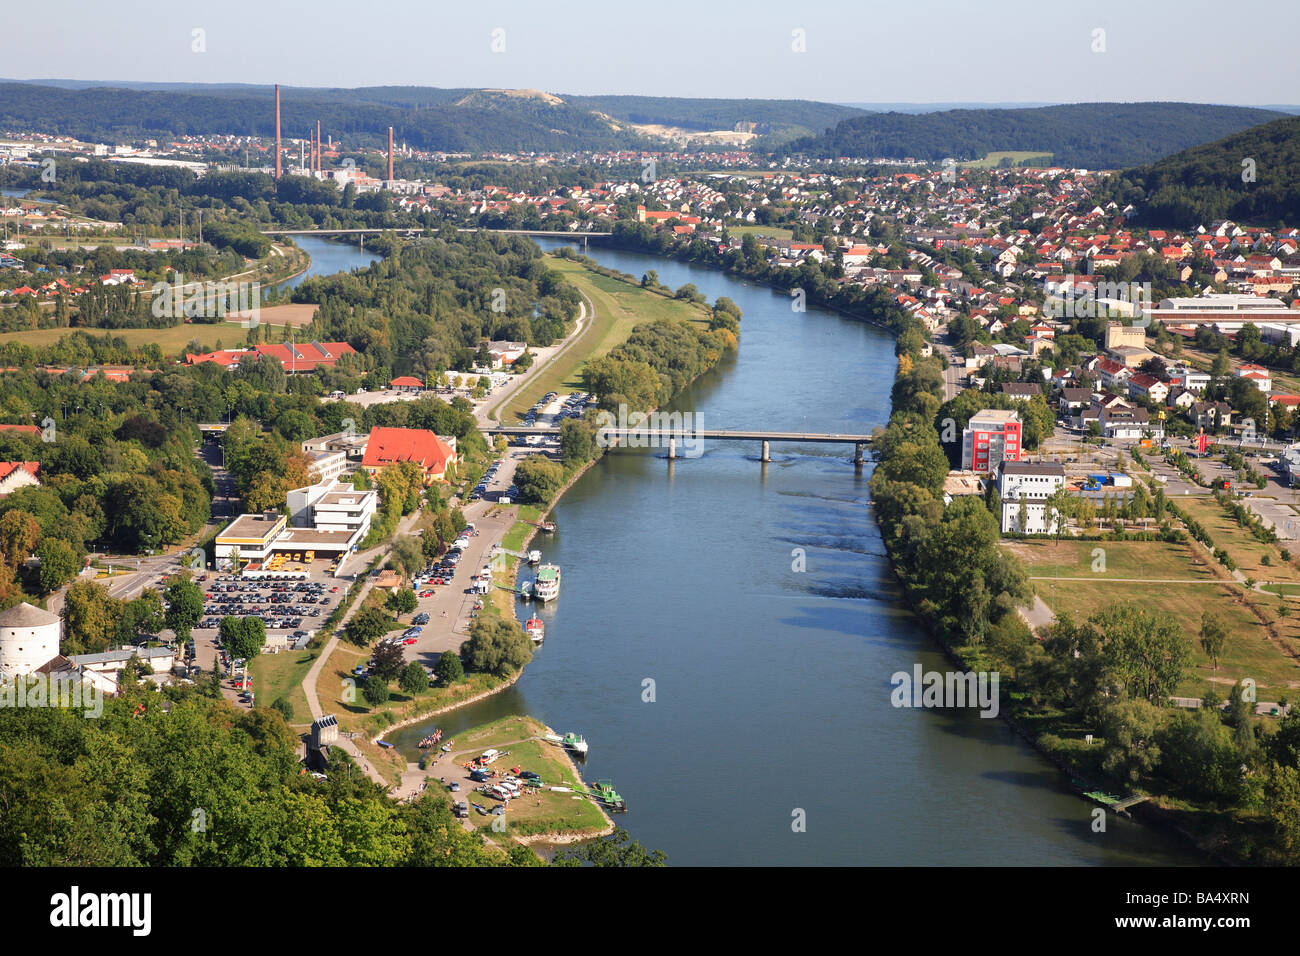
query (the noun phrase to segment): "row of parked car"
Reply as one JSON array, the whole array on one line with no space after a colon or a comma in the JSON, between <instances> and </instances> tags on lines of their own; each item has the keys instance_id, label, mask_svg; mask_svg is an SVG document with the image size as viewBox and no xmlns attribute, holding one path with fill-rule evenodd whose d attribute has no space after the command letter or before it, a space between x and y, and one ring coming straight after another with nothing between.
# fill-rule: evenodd
<instances>
[{"instance_id":1,"label":"row of parked car","mask_svg":"<svg viewBox=\"0 0 1300 956\"><path fill-rule=\"evenodd\" d=\"M199 628L216 628L225 616L260 617L269 630L286 630L300 627L305 618L319 618L339 590L337 586L327 588L323 582L280 583L240 581L235 576L224 575L218 577L210 590L205 592L204 617L200 621Z\"/></svg>"}]
</instances>

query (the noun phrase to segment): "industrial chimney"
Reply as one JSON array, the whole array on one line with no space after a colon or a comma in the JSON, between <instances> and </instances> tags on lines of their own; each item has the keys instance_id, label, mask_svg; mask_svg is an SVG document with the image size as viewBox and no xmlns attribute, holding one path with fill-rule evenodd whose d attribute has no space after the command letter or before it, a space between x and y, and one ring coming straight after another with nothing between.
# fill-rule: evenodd
<instances>
[{"instance_id":1,"label":"industrial chimney","mask_svg":"<svg viewBox=\"0 0 1300 956\"><path fill-rule=\"evenodd\" d=\"M391 182L394 178L394 152L393 127L388 127L388 153L387 176L388 181Z\"/></svg>"},{"instance_id":2,"label":"industrial chimney","mask_svg":"<svg viewBox=\"0 0 1300 956\"><path fill-rule=\"evenodd\" d=\"M320 121L317 119L315 133L315 170L318 174L322 168L321 159L321 138Z\"/></svg>"},{"instance_id":3,"label":"industrial chimney","mask_svg":"<svg viewBox=\"0 0 1300 956\"><path fill-rule=\"evenodd\" d=\"M280 91L277 83L275 86L275 145L274 176L277 181L281 178L281 124Z\"/></svg>"}]
</instances>

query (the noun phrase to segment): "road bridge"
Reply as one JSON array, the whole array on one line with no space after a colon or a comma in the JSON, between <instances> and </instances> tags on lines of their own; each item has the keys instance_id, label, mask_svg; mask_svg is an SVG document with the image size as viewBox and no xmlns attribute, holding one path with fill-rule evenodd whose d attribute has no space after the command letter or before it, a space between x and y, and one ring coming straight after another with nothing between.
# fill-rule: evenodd
<instances>
[{"instance_id":1,"label":"road bridge","mask_svg":"<svg viewBox=\"0 0 1300 956\"><path fill-rule=\"evenodd\" d=\"M669 460L677 458L677 442L696 442L702 440L729 441L761 441L761 461L770 462L770 443L827 444L854 445L854 464L863 463L866 446L873 444L872 435L856 434L807 432L781 432L768 430L736 429L613 427L602 427L597 430L597 441L605 445L624 442L642 447L667 447ZM529 436L558 437L560 429L554 426L526 426L496 425L484 430L489 434L501 434L510 437L525 437Z\"/></svg>"}]
</instances>

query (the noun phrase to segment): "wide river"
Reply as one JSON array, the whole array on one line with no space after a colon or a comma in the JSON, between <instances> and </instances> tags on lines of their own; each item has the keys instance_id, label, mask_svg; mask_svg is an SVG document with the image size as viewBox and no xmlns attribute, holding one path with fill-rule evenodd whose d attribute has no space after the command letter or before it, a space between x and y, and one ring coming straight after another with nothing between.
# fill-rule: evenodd
<instances>
[{"instance_id":1,"label":"wide river","mask_svg":"<svg viewBox=\"0 0 1300 956\"><path fill-rule=\"evenodd\" d=\"M508 713L528 713L560 731L581 731L591 744L585 778L610 778L629 804L619 823L644 845L666 851L670 864L1073 865L1189 864L1203 861L1171 837L1110 815L1104 833L1093 832L1092 805L1071 793L1059 773L999 721L966 711L897 709L890 704L890 675L914 668L948 670L945 659L900 600L869 503L870 464L855 471L847 447L773 445L774 462L762 466L756 443L709 442L701 457L668 463L662 450L619 449L607 455L569 490L553 512L559 531L535 542L563 571L562 594L543 611L547 638L513 689L434 721L451 734ZM822 310L792 311L788 298L708 268L593 246L590 254L603 264L638 276L653 268L670 287L692 282L711 300L729 295L743 311L740 353L677 397L672 408L695 413L700 427L865 433L886 422L896 362L888 333ZM424 722L390 737L413 760ZM804 571L794 571L797 552L806 555Z\"/></svg>"}]
</instances>

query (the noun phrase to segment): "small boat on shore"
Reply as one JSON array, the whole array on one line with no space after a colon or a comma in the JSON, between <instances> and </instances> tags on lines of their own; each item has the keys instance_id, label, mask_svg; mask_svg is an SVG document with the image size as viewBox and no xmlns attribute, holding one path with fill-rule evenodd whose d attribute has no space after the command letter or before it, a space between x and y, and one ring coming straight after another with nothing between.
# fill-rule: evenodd
<instances>
[{"instance_id":1,"label":"small boat on shore","mask_svg":"<svg viewBox=\"0 0 1300 956\"><path fill-rule=\"evenodd\" d=\"M610 780L601 780L591 785L590 790L601 805L612 812L626 812L626 806L624 798L615 790Z\"/></svg>"},{"instance_id":2,"label":"small boat on shore","mask_svg":"<svg viewBox=\"0 0 1300 956\"><path fill-rule=\"evenodd\" d=\"M588 744L585 739L581 734L571 732L565 734L562 739L562 745L567 749L585 758L588 751Z\"/></svg>"},{"instance_id":3,"label":"small boat on shore","mask_svg":"<svg viewBox=\"0 0 1300 956\"><path fill-rule=\"evenodd\" d=\"M539 644L544 640L545 630L544 622L540 619L534 616L529 618L526 622L524 628L525 632L534 644Z\"/></svg>"}]
</instances>

